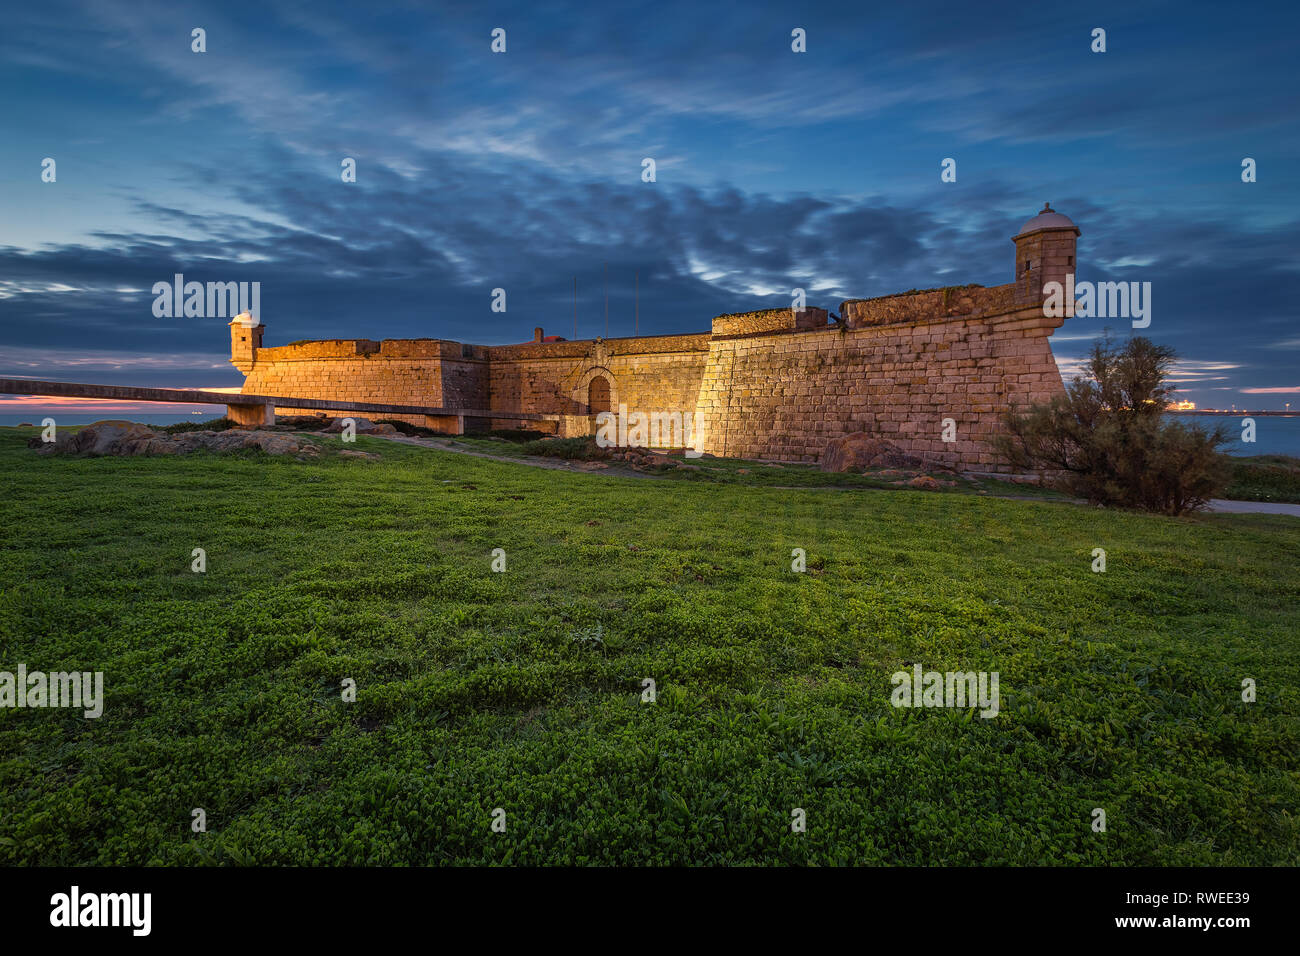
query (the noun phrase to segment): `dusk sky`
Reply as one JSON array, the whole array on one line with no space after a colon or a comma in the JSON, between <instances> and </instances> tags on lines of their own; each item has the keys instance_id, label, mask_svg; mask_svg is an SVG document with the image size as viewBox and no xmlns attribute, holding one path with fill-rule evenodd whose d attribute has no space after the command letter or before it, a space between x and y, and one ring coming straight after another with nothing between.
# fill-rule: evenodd
<instances>
[{"instance_id":1,"label":"dusk sky","mask_svg":"<svg viewBox=\"0 0 1300 956\"><path fill-rule=\"evenodd\" d=\"M575 275L580 338L605 334L602 264L608 263L610 335L632 335L634 276L639 272L641 333L705 332L714 314L789 306L793 287L808 289L808 304L836 311L843 299L970 282L991 286L1013 281L1013 234L1047 202L1079 224L1079 279L1151 282L1151 337L1178 349L1181 395L1203 405L1274 408L1300 400L1300 325L1291 286L1300 275L1297 4L657 3L211 3L5 3L0 39L4 117L0 148L0 375L86 382L223 388L239 386L224 318L154 318L152 286L159 281L259 281L266 346L302 339L433 337L488 344L530 341L534 325L571 338ZM1130 335L1129 321L1072 318L1050 340L1065 374L1104 328ZM791 52L792 29L806 30L807 53ZM940 182L941 162L956 159L957 182ZM1243 158L1256 160L1258 182L1242 183ZM491 311L493 288L507 290L507 312ZM343 158L356 159L357 182L341 181ZM206 53L191 52L193 28L206 30ZM506 30L506 53L491 52L493 28ZM1090 51L1095 27L1106 29L1106 53ZM642 182L643 158L656 160L657 182ZM56 160L56 182L41 181L44 158Z\"/></svg>"}]
</instances>

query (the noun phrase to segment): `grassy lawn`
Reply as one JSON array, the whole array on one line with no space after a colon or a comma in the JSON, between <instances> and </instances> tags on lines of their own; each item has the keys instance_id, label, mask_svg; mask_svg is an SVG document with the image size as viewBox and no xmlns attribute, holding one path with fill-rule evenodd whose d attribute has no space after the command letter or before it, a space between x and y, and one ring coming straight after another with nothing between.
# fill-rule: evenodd
<instances>
[{"instance_id":1,"label":"grassy lawn","mask_svg":"<svg viewBox=\"0 0 1300 956\"><path fill-rule=\"evenodd\" d=\"M67 710L0 709L0 864L788 863L793 864L1300 864L1300 520L1266 514L1171 519L967 493L779 488L761 480L684 480L560 472L364 438L351 447L384 456L377 462L341 459L331 450L314 463L260 456L77 459L40 457L22 446L30 430L0 429L5 520L0 527L0 670L103 670L107 704L98 721ZM890 675L917 662L929 670L998 671L1002 712L989 720L965 710L892 708ZM791 548L807 550L808 573L791 573ZM191 833L191 809L206 810L209 833ZM791 809L807 811L807 833L791 833ZM207 550L207 573L190 572L193 548ZM657 702L640 702L642 678L656 680ZM1090 571L1094 547L1107 550L1106 573ZM508 571L491 573L492 549L505 549ZM1257 681L1257 702L1241 701L1242 679ZM1106 810L1106 833L1091 831L1093 808ZM344 679L357 681L357 703L341 701ZM490 830L495 807L506 810L506 833Z\"/></svg>"}]
</instances>

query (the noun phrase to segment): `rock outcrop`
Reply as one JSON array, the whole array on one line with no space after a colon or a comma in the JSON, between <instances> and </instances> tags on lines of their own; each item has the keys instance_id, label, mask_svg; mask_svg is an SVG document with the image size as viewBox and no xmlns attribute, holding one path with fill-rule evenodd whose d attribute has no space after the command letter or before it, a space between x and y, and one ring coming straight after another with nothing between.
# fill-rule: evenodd
<instances>
[{"instance_id":1,"label":"rock outcrop","mask_svg":"<svg viewBox=\"0 0 1300 956\"><path fill-rule=\"evenodd\" d=\"M95 456L125 456L185 454L204 448L218 453L252 449L275 455L314 455L319 453L319 446L292 435L258 430L192 431L171 435L153 430L142 424L124 421L101 421L74 431L63 431L54 442L44 442L39 437L29 440L28 445L41 453Z\"/></svg>"},{"instance_id":2,"label":"rock outcrop","mask_svg":"<svg viewBox=\"0 0 1300 956\"><path fill-rule=\"evenodd\" d=\"M365 418L357 417L351 417L355 425L355 433L374 436L387 436L400 434L396 428L389 424L379 424ZM337 418L324 428L324 432L334 434L341 433L344 428L344 418Z\"/></svg>"},{"instance_id":3,"label":"rock outcrop","mask_svg":"<svg viewBox=\"0 0 1300 956\"><path fill-rule=\"evenodd\" d=\"M855 432L828 442L822 456L820 467L823 472L860 472L872 467L908 469L924 469L927 465L922 459L909 455L890 442L865 432Z\"/></svg>"}]
</instances>

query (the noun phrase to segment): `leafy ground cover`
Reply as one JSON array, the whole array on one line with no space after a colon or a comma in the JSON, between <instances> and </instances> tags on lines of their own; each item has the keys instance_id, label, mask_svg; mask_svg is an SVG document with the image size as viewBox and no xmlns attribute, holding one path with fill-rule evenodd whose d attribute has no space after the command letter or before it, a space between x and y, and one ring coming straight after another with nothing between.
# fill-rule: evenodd
<instances>
[{"instance_id":1,"label":"leafy ground cover","mask_svg":"<svg viewBox=\"0 0 1300 956\"><path fill-rule=\"evenodd\" d=\"M363 437L350 447L382 456L379 461L341 459L332 442L316 462L260 455L79 459L40 456L23 446L32 430L0 429L6 519L0 526L0 669L104 671L105 714L91 721L70 710L0 708L0 863L64 864L1291 864L1300 859L1300 520L1276 515L1212 515L1175 519L963 492L777 487L727 464L728 481L568 473ZM992 720L968 710L893 708L890 675L918 663L928 670L998 671L1002 706ZM192 809L206 810L208 833L191 832ZM192 549L206 549L207 572L191 572ZM807 811L807 833L791 832L793 809ZM807 572L790 571L794 548L807 551ZM1107 550L1106 573L1091 571L1096 547ZM1257 681L1257 700L1242 702L1243 679ZM1092 831L1094 808L1106 810L1107 832ZM656 681L656 702L642 701L644 678ZM505 833L492 832L493 809L505 810ZM357 681L356 703L341 699L345 680ZM505 573L490 570L496 548L506 552Z\"/></svg>"}]
</instances>

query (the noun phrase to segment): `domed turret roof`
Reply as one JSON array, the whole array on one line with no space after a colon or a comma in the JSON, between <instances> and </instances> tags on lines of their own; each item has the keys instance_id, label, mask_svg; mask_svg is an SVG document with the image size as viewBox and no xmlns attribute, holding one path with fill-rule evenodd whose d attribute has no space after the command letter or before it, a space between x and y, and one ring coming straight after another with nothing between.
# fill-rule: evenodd
<instances>
[{"instance_id":1,"label":"domed turret roof","mask_svg":"<svg viewBox=\"0 0 1300 956\"><path fill-rule=\"evenodd\" d=\"M1046 202L1042 211L1037 215L1026 222L1019 231L1019 235L1024 235L1036 231L1052 229L1069 229L1079 233L1077 226L1067 217L1051 209L1050 204Z\"/></svg>"}]
</instances>

